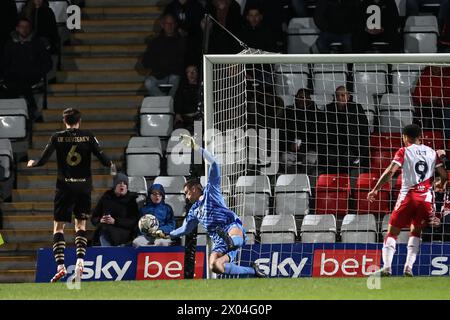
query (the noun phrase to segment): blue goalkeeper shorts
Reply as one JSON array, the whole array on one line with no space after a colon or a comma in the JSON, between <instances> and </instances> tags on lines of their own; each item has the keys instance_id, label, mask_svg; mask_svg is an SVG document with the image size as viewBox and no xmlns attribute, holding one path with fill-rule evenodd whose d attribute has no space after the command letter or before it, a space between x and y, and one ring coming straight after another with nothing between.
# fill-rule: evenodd
<instances>
[{"instance_id":1,"label":"blue goalkeeper shorts","mask_svg":"<svg viewBox=\"0 0 450 320\"><path fill-rule=\"evenodd\" d=\"M213 236L214 246L211 252L218 252L223 253L228 255L230 260L229 262L235 262L237 259L237 255L240 248L228 252L228 247L225 241L220 237L216 234ZM227 234L231 228L238 228L242 231L244 239L243 240L243 244L245 245L247 239L246 236L246 232L242 225L243 224L237 223L235 222L225 227L224 230Z\"/></svg>"}]
</instances>

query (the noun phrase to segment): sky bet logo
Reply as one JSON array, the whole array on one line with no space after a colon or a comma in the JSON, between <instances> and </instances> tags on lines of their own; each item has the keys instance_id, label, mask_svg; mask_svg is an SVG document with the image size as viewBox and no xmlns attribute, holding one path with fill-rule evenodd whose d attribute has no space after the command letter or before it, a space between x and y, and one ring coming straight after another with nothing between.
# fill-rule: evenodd
<instances>
[{"instance_id":1,"label":"sky bet logo","mask_svg":"<svg viewBox=\"0 0 450 320\"><path fill-rule=\"evenodd\" d=\"M372 274L380 264L380 260L381 252L378 250L350 250L315 250L314 254L313 277L363 277Z\"/></svg>"}]
</instances>

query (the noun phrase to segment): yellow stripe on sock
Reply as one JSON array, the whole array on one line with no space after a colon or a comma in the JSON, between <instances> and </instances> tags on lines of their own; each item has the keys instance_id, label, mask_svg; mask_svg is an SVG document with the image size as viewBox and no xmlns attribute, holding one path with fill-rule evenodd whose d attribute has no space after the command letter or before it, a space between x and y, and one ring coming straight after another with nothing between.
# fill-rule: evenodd
<instances>
[{"instance_id":1,"label":"yellow stripe on sock","mask_svg":"<svg viewBox=\"0 0 450 320\"><path fill-rule=\"evenodd\" d=\"M4 244L4 241L1 234L0 235L0 245Z\"/></svg>"}]
</instances>

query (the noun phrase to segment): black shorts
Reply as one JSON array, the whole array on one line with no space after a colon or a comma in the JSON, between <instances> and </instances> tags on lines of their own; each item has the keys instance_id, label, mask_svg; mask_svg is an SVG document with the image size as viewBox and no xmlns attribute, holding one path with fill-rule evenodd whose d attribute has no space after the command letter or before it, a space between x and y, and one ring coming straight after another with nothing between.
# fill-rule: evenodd
<instances>
[{"instance_id":1,"label":"black shorts","mask_svg":"<svg viewBox=\"0 0 450 320\"><path fill-rule=\"evenodd\" d=\"M56 192L54 200L54 221L61 222L72 222L72 212L77 220L88 220L91 207L91 195L90 191L76 192L74 190L56 189Z\"/></svg>"}]
</instances>

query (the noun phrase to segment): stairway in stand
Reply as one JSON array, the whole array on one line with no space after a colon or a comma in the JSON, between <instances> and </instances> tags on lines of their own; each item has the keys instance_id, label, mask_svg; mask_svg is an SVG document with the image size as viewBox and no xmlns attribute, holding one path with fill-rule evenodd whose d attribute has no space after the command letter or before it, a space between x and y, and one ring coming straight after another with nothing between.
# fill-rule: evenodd
<instances>
[{"instance_id":1,"label":"stairway in stand","mask_svg":"<svg viewBox=\"0 0 450 320\"><path fill-rule=\"evenodd\" d=\"M28 151L28 158L35 158L39 156L51 133L62 128L62 111L68 107L78 108L82 113L82 129L90 130L95 134L106 154L112 158L118 165L122 167L124 151L130 137L137 134L136 127L139 108L145 94L143 83L147 71L142 68L139 60L146 47L146 42L158 32L158 19L167 1L151 0L86 0L86 5L82 10L81 30L71 34L70 45L63 46L61 70L57 74L56 83L49 85L48 109L43 110L44 123L34 123L31 146ZM0 232L6 243L0 247L0 282L34 282L37 252L39 248L52 248L53 210L53 203L56 175L56 158L54 154L44 167L28 169L25 162L19 164L17 171L17 187L12 194L12 202L3 204L4 220L3 228ZM92 164L94 187L92 201L93 207L99 198L112 184L108 168L103 167L94 156ZM65 237L68 246L73 246L74 229L72 223L66 225ZM94 227L88 222L88 227L91 235Z\"/></svg>"}]
</instances>

